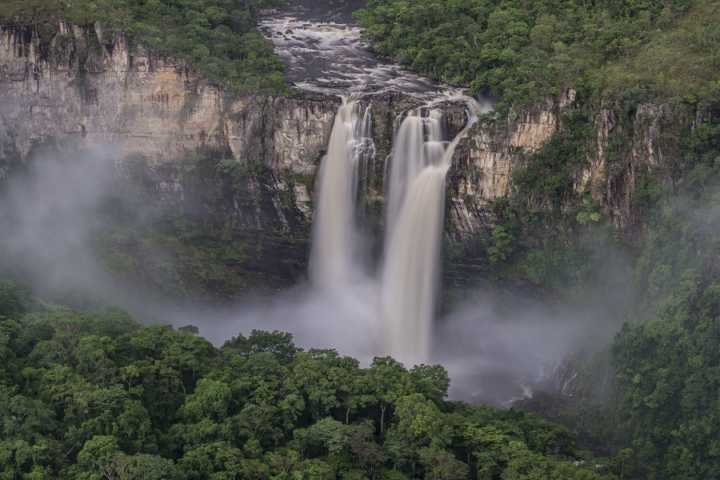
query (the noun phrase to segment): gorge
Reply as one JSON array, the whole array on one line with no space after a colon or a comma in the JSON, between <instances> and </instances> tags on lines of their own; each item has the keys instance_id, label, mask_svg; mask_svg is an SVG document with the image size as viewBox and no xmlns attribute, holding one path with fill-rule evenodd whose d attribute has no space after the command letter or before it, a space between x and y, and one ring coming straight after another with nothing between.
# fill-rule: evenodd
<instances>
[{"instance_id":1,"label":"gorge","mask_svg":"<svg viewBox=\"0 0 720 480\"><path fill-rule=\"evenodd\" d=\"M192 231L170 230L170 236L237 246L239 251L219 255L145 233L131 222L129 232L120 229L109 236L111 257L101 259L102 267L118 269L133 284L148 285L145 290L206 296L210 293L236 299L257 288L283 289L304 278L308 267L313 285L340 286L359 273L363 300L351 299L355 335L383 315L394 320L384 322L388 330L374 326L364 346L353 351L353 341L332 342L363 359L387 351L411 363L431 358L430 332L439 308L434 300L441 270L447 287L467 288L478 274L475 257L485 257L486 238L491 238L494 221L493 202L510 194L512 171L521 168L528 155L542 148L561 126L563 112L574 107L576 93L571 89L502 121L474 117L491 109L490 102L468 108L467 101L427 80L382 63L366 52L357 28L293 17L292 13L264 23L302 88L287 96L230 97L179 62L130 46L121 32L106 39L99 26L82 28L61 23L58 36L47 42L28 29L5 28L0 53L3 62L2 167L5 176L41 152L63 150L70 141L84 149L114 144L121 159L116 176L138 198L160 211L178 212L195 224ZM666 148L651 107L637 114L629 173L638 165L651 164ZM607 136L598 138L598 155L577 180L576 188L608 201L607 209L621 224L630 218L629 203L618 193L606 197L601 183ZM322 157L340 159L351 155L355 164L334 163L338 171L319 166ZM244 324L288 330L286 322L267 318ZM533 358L520 376L523 382L536 376L537 361ZM512 379L506 399L522 391ZM314 237L315 252L307 263L309 238ZM612 188L627 193L632 184L614 183ZM338 57L354 63L335 70ZM557 362L564 353L561 349L544 362ZM371 151L349 152L347 142ZM142 226L166 223L150 216ZM341 93L359 99L342 104ZM197 276L197 262L207 269ZM404 343L410 330L414 340ZM157 259L173 258L169 265ZM210 334L220 342L222 333ZM353 72L350 82L343 72Z\"/></svg>"},{"instance_id":2,"label":"gorge","mask_svg":"<svg viewBox=\"0 0 720 480\"><path fill-rule=\"evenodd\" d=\"M3 0L0 9L0 478L102 480L710 480L720 476L720 348L720 26L718 0L524 2L512 0Z\"/></svg>"}]
</instances>

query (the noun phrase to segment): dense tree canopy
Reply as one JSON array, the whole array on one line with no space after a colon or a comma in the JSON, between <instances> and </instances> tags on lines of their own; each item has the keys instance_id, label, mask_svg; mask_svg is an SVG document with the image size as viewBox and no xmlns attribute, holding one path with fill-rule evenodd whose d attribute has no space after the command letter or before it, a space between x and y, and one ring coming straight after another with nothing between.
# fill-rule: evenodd
<instances>
[{"instance_id":1,"label":"dense tree canopy","mask_svg":"<svg viewBox=\"0 0 720 480\"><path fill-rule=\"evenodd\" d=\"M11 283L0 283L0 479L78 478L83 479L342 479L420 478L441 480L482 479L610 479L578 459L570 432L529 414L445 402L449 379L442 367L422 365L409 370L390 358L377 358L366 368L332 350L302 350L294 346L290 334L254 331L249 337L237 336L218 349L194 333L192 327L178 330L161 326L142 327L120 310L81 313L63 307L42 305Z\"/></svg>"},{"instance_id":2,"label":"dense tree canopy","mask_svg":"<svg viewBox=\"0 0 720 480\"><path fill-rule=\"evenodd\" d=\"M274 54L272 46L256 29L257 15L261 9L278 5L283 0L72 0L5 0L0 11L0 24L31 26L36 29L42 38L47 39L58 33L58 21L69 21L81 26L100 24L103 30L104 40L110 42L115 31L122 31L131 41L143 44L159 54L175 56L186 60L203 75L238 92L281 91L285 88L282 63Z\"/></svg>"},{"instance_id":3,"label":"dense tree canopy","mask_svg":"<svg viewBox=\"0 0 720 480\"><path fill-rule=\"evenodd\" d=\"M526 104L569 87L591 92L649 88L683 97L689 84L701 90L700 83L710 81L719 65L716 52L720 42L716 2L705 0L623 1L592 2L572 0L526 2L510 0L369 0L368 7L357 15L375 49L418 71L449 83L467 85L477 92L489 92L501 98L501 105Z\"/></svg>"},{"instance_id":4,"label":"dense tree canopy","mask_svg":"<svg viewBox=\"0 0 720 480\"><path fill-rule=\"evenodd\" d=\"M720 241L718 200L720 195L720 104L707 111L706 123L698 124L684 139L683 154L675 166L678 181L674 188L665 187L650 178L645 182L646 198L645 217L650 229L643 245L636 272L643 296L633 323L626 325L612 348L623 399L619 412L627 423L632 446L642 461L647 478L688 479L707 479L716 477L720 471L720 443L717 435L720 430L720 295L720 264L718 260Z\"/></svg>"}]
</instances>

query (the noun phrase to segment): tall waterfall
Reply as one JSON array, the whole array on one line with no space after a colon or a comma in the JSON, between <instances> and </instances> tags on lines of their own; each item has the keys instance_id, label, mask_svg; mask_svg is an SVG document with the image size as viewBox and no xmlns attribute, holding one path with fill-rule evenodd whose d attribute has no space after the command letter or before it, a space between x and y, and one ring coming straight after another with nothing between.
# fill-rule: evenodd
<instances>
[{"instance_id":1,"label":"tall waterfall","mask_svg":"<svg viewBox=\"0 0 720 480\"><path fill-rule=\"evenodd\" d=\"M384 352L409 365L428 361L430 357L432 329L440 270L440 254L445 208L445 180L455 148L475 120L474 114L465 128L452 142L447 142L442 111L428 107L424 107L406 114L395 136L393 152L386 167L386 232L383 264L380 270L379 295ZM359 102L343 100L336 116L326 156L323 160L319 173L310 268L310 274L314 285L321 290L346 286L352 282L358 269L357 256L358 229L356 223L358 189L360 172L374 152L371 136L372 124L369 105L364 110ZM475 112L474 103L469 102L471 112Z\"/></svg>"},{"instance_id":2,"label":"tall waterfall","mask_svg":"<svg viewBox=\"0 0 720 480\"><path fill-rule=\"evenodd\" d=\"M357 253L357 231L355 217L360 165L371 150L368 145L373 143L370 137L371 122L369 106L361 115L361 105L357 102L344 99L336 115L327 153L322 162L318 178L315 217L313 227L313 245L310 260L310 277L315 287L326 288L347 284L352 278L355 268L355 257Z\"/></svg>"},{"instance_id":3,"label":"tall waterfall","mask_svg":"<svg viewBox=\"0 0 720 480\"><path fill-rule=\"evenodd\" d=\"M437 281L439 270L438 260L443 221L446 167L433 165L421 171L410 185L387 245L382 281L382 308L387 348L393 357L408 364L420 363L427 360L430 353L432 321L434 314Z\"/></svg>"},{"instance_id":4,"label":"tall waterfall","mask_svg":"<svg viewBox=\"0 0 720 480\"><path fill-rule=\"evenodd\" d=\"M386 188L386 226L391 227L395 223L401 208L410 183L425 167L438 163L444 152L442 121L442 112L433 109L424 118L421 110L409 112L402 122L395 137L393 150L389 166L386 166L386 176L388 180ZM392 231L389 227L388 234Z\"/></svg>"},{"instance_id":5,"label":"tall waterfall","mask_svg":"<svg viewBox=\"0 0 720 480\"><path fill-rule=\"evenodd\" d=\"M425 119L419 112L407 116L399 129L391 162L386 244L382 281L381 304L387 351L395 358L410 365L428 361L431 351L432 322L434 317L440 266L440 249L444 221L445 199L445 180L456 146L476 120L477 104L469 100L471 118L465 128L449 145L443 141L442 113L433 109Z\"/></svg>"}]
</instances>

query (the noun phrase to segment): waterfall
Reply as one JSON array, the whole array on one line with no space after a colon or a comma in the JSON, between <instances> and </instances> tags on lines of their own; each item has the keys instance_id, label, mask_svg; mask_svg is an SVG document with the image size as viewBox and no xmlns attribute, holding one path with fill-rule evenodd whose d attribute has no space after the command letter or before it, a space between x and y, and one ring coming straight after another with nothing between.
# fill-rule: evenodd
<instances>
[{"instance_id":1,"label":"waterfall","mask_svg":"<svg viewBox=\"0 0 720 480\"><path fill-rule=\"evenodd\" d=\"M337 112L328 146L327 155L323 158L318 176L315 215L313 226L313 243L310 259L310 277L316 287L324 289L346 284L351 281L355 270L355 260L358 236L355 219L360 167L373 152L371 134L371 120L369 107L360 115L361 104L344 99Z\"/></svg>"},{"instance_id":2,"label":"waterfall","mask_svg":"<svg viewBox=\"0 0 720 480\"><path fill-rule=\"evenodd\" d=\"M381 305L386 347L393 357L409 365L426 362L430 358L432 329L440 270L440 254L445 208L445 179L456 147L476 120L477 104L473 101L467 101L471 112L468 124L449 145L442 141L442 113L433 109L424 122L419 112L407 116L398 131L390 172L389 201L387 215L386 247L382 277Z\"/></svg>"},{"instance_id":3,"label":"waterfall","mask_svg":"<svg viewBox=\"0 0 720 480\"><path fill-rule=\"evenodd\" d=\"M445 137L443 113L428 106L409 112L402 121L395 136L393 151L386 166L386 227L384 257L378 284L384 352L409 365L426 362L430 359L432 329L440 272L440 254L445 208L445 180L455 148L475 121L476 104L468 100L471 119L461 133L448 143ZM359 102L343 100L337 112L327 151L319 171L313 232L313 244L310 261L310 275L315 287L322 291L333 288L338 295L344 286L357 285L356 276L360 269L357 260L358 251L357 202L361 177L374 155L374 145L371 138L372 120L369 105L363 109Z\"/></svg>"},{"instance_id":4,"label":"waterfall","mask_svg":"<svg viewBox=\"0 0 720 480\"><path fill-rule=\"evenodd\" d=\"M439 264L438 260L444 213L444 204L446 167L432 165L423 169L411 183L387 245L382 281L382 295L381 302L387 349L393 357L410 365L427 361L429 355Z\"/></svg>"},{"instance_id":5,"label":"waterfall","mask_svg":"<svg viewBox=\"0 0 720 480\"><path fill-rule=\"evenodd\" d=\"M388 181L386 187L386 225L388 234L396 221L410 182L428 165L437 163L443 154L444 148L443 144L442 113L436 110L430 111L427 117L423 117L422 110L410 111L402 122L395 137L390 163L386 168L386 177Z\"/></svg>"}]
</instances>

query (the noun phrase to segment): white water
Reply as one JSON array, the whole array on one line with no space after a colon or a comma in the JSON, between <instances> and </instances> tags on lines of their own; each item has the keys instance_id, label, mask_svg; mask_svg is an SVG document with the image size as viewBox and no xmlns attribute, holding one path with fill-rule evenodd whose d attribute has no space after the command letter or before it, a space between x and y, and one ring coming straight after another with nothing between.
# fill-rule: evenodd
<instances>
[{"instance_id":1,"label":"white water","mask_svg":"<svg viewBox=\"0 0 720 480\"><path fill-rule=\"evenodd\" d=\"M357 270L356 261L358 236L355 218L360 165L372 151L368 146L373 144L370 135L371 121L368 107L361 117L358 111L360 106L357 102L344 100L337 112L326 155L322 162L318 178L315 214L313 228L313 245L310 260L310 277L316 288L327 289L349 284Z\"/></svg>"},{"instance_id":2,"label":"white water","mask_svg":"<svg viewBox=\"0 0 720 480\"><path fill-rule=\"evenodd\" d=\"M391 356L409 365L427 362L431 356L431 343L440 271L440 254L445 208L445 181L456 146L475 122L479 107L475 102L469 101L471 113L469 122L449 145L442 141L442 113L433 109L425 120L418 114L408 116L399 130L391 165L386 248L382 277L381 304L386 348Z\"/></svg>"},{"instance_id":3,"label":"white water","mask_svg":"<svg viewBox=\"0 0 720 480\"><path fill-rule=\"evenodd\" d=\"M431 336L439 269L440 242L444 216L444 205L446 166L432 165L422 170L411 182L404 202L398 214L398 220L389 237L382 276L382 290L381 299L383 323L385 331L386 348L390 355L408 365L427 362L431 351Z\"/></svg>"},{"instance_id":4,"label":"white water","mask_svg":"<svg viewBox=\"0 0 720 480\"><path fill-rule=\"evenodd\" d=\"M276 51L285 64L287 77L296 86L304 90L338 95L400 91L406 94L425 98L439 95L440 87L433 82L403 69L396 65L382 62L372 54L362 36L361 29L356 25L336 22L291 7L260 20L261 29L274 44Z\"/></svg>"},{"instance_id":5,"label":"white water","mask_svg":"<svg viewBox=\"0 0 720 480\"><path fill-rule=\"evenodd\" d=\"M386 167L387 184L386 189L386 225L391 228L396 222L408 188L412 181L427 166L437 164L442 157L444 150L442 126L442 113L436 110L431 110L427 116L423 117L421 111L412 111L403 120L394 139L392 154ZM388 227L388 233L392 230Z\"/></svg>"},{"instance_id":6,"label":"white water","mask_svg":"<svg viewBox=\"0 0 720 480\"><path fill-rule=\"evenodd\" d=\"M379 332L373 331L368 323L367 337L382 336L379 349L408 365L428 362L432 355L431 343L440 268L440 255L445 208L445 180L455 148L475 120L476 104L469 102L472 117L463 131L449 144L444 138L442 111L425 107L409 113L402 122L395 137L393 153L386 168L387 182L386 232L384 258L375 290L379 291L378 298L367 298L369 305L377 305L382 325ZM362 269L357 258L359 237L356 222L360 169L374 153L370 107L362 108L358 102L344 100L337 113L326 156L323 160L319 174L310 269L312 283L319 291L336 291L358 283Z\"/></svg>"}]
</instances>

